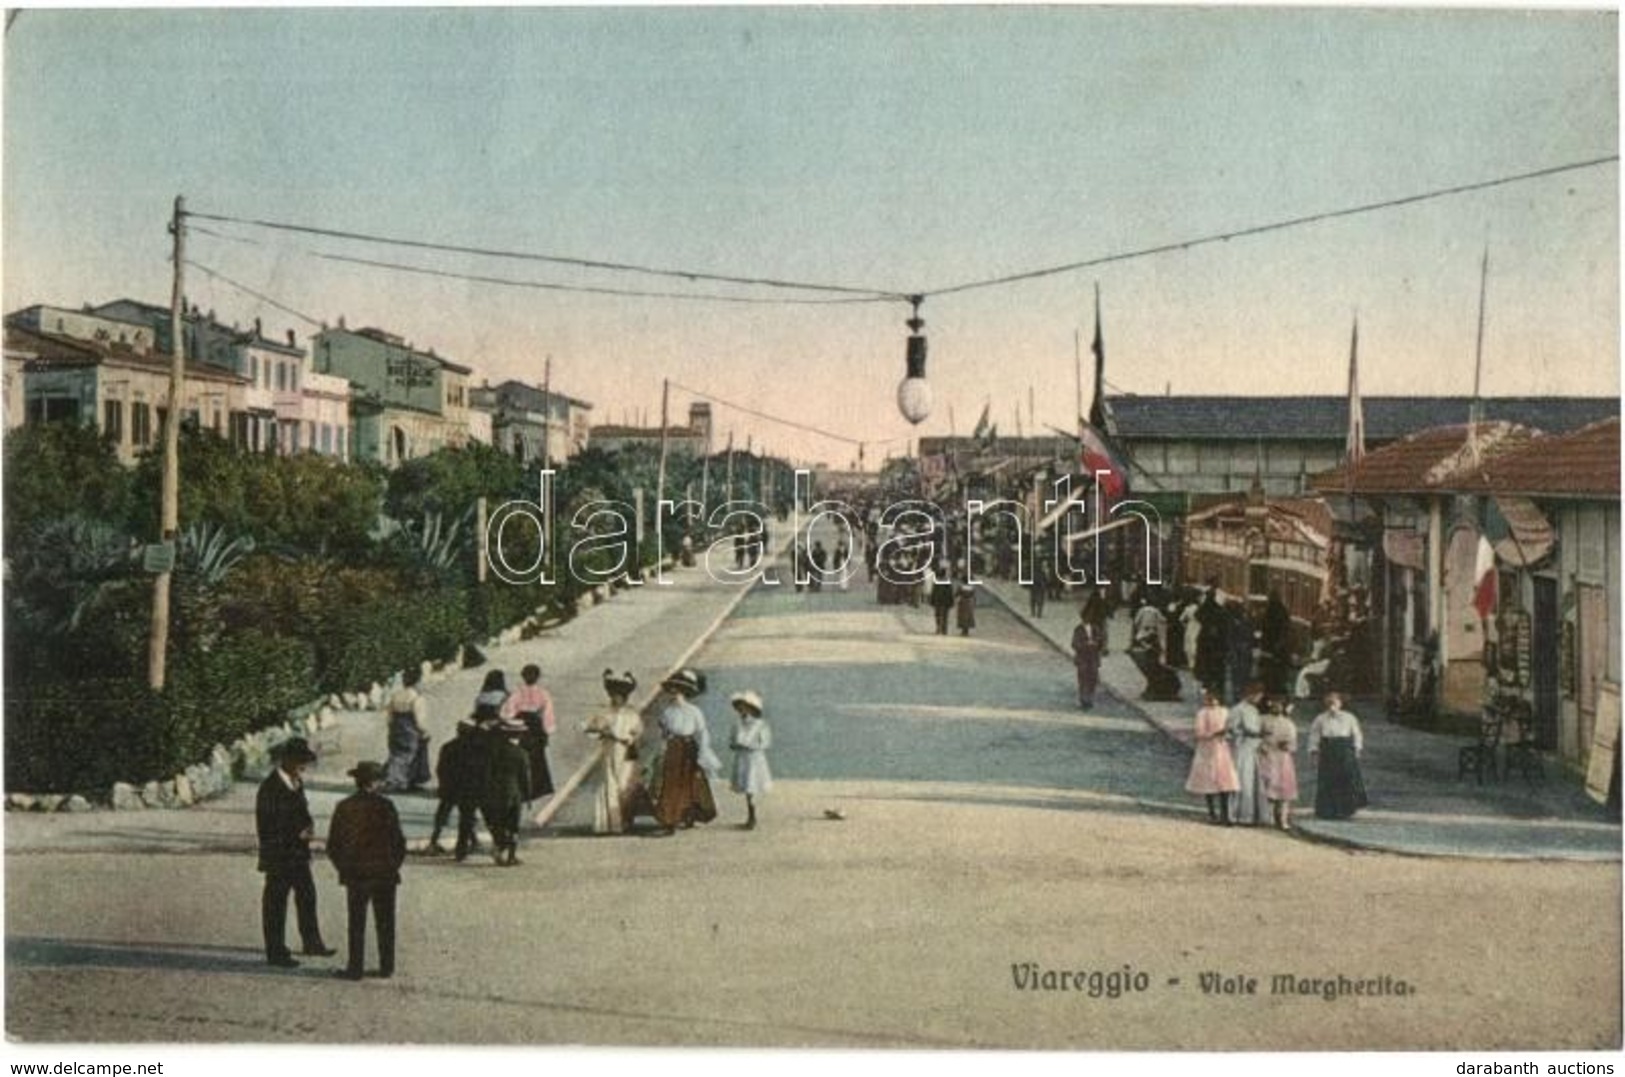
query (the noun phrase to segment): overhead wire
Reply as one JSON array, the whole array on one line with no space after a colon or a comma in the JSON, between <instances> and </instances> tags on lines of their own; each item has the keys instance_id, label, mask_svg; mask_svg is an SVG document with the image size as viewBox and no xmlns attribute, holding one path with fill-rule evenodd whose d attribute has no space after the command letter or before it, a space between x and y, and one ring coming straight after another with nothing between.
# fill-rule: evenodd
<instances>
[{"instance_id":1,"label":"overhead wire","mask_svg":"<svg viewBox=\"0 0 1625 1077\"><path fill-rule=\"evenodd\" d=\"M508 286L633 297L739 303L904 302L1026 282L1100 266L1196 248L1308 225L1427 202L1602 166L1620 160L1616 154L1336 209L1293 217L1212 234L1083 259L1059 265L934 288L904 291L656 267L621 262L443 243L188 210L187 218L220 222L419 250L548 263L591 269L778 289L836 293L848 297L844 300L774 299L694 293L657 292L528 281L412 266L381 260L307 252L318 257L404 272ZM206 232L219 238L251 243L255 241Z\"/></svg>"},{"instance_id":2,"label":"overhead wire","mask_svg":"<svg viewBox=\"0 0 1625 1077\"><path fill-rule=\"evenodd\" d=\"M614 288L517 279L416 266L373 259L319 252L309 252L313 258L438 278L511 287L571 293L754 305L821 305L890 302L890 298L875 296L814 299L810 298L731 296L712 293L686 293Z\"/></svg>"},{"instance_id":3,"label":"overhead wire","mask_svg":"<svg viewBox=\"0 0 1625 1077\"><path fill-rule=\"evenodd\" d=\"M938 297L1039 279L1103 265L1210 245L1282 230L1475 192L1617 162L1618 154L1473 183L1463 184L1341 209L1310 214L1191 239L1106 255L1056 266L927 290L920 293L928 297Z\"/></svg>"},{"instance_id":4,"label":"overhead wire","mask_svg":"<svg viewBox=\"0 0 1625 1077\"><path fill-rule=\"evenodd\" d=\"M247 225L274 230L424 250L505 259L543 262L592 269L640 274L695 281L705 281L804 291L817 291L866 296L877 299L897 300L905 297L882 290L834 284L805 282L772 278L719 274L695 270L672 269L604 260L433 242L289 223L187 211L186 216L195 219Z\"/></svg>"}]
</instances>

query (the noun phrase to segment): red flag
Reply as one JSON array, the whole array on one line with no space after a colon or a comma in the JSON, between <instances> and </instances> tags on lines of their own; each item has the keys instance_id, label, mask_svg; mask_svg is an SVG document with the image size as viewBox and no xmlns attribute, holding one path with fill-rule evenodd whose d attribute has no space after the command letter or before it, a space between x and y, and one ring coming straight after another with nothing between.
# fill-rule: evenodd
<instances>
[{"instance_id":1,"label":"red flag","mask_svg":"<svg viewBox=\"0 0 1625 1077\"><path fill-rule=\"evenodd\" d=\"M1102 493L1110 501L1120 500L1127 494L1129 473L1127 468L1102 432L1089 423L1080 419L1080 469L1092 479L1099 482Z\"/></svg>"}]
</instances>

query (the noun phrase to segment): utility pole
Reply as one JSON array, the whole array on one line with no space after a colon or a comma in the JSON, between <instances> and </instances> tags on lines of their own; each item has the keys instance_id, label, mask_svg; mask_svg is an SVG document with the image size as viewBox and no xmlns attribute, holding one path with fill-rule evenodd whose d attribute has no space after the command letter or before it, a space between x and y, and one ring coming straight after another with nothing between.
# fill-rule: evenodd
<instances>
[{"instance_id":1,"label":"utility pole","mask_svg":"<svg viewBox=\"0 0 1625 1077\"><path fill-rule=\"evenodd\" d=\"M730 429L727 448L726 485L727 493L726 500L732 502L734 495L734 452L733 431Z\"/></svg>"},{"instance_id":2,"label":"utility pole","mask_svg":"<svg viewBox=\"0 0 1625 1077\"><path fill-rule=\"evenodd\" d=\"M655 507L655 518L657 538L657 545L660 541L660 516L665 498L665 492L668 452L668 441L669 379L664 379L663 386L661 412L660 451L657 480L657 493Z\"/></svg>"},{"instance_id":3,"label":"utility pole","mask_svg":"<svg viewBox=\"0 0 1625 1077\"><path fill-rule=\"evenodd\" d=\"M160 542L170 544L172 558L178 537L179 433L184 373L184 198L176 196L170 228L173 238L173 260L171 322L171 361L167 411L164 432L164 462L161 487L161 521ZM169 569L158 573L155 579L149 641L149 686L155 690L162 690L165 684L172 572L172 559Z\"/></svg>"},{"instance_id":4,"label":"utility pole","mask_svg":"<svg viewBox=\"0 0 1625 1077\"><path fill-rule=\"evenodd\" d=\"M551 438L551 355L546 357L543 392L544 398L542 467L545 471L551 467L551 458L550 454Z\"/></svg>"}]
</instances>

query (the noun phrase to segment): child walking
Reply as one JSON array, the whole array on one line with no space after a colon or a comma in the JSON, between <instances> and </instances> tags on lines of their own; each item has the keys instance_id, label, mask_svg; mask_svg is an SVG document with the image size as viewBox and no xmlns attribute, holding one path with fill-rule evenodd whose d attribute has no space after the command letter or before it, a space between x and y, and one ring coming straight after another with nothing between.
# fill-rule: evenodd
<instances>
[{"instance_id":1,"label":"child walking","mask_svg":"<svg viewBox=\"0 0 1625 1077\"><path fill-rule=\"evenodd\" d=\"M763 718L763 701L755 691L746 691L733 695L730 700L739 718L730 743L735 755L732 782L732 790L745 795L748 815L742 829L753 830L757 824L755 798L771 789L772 781L767 756L771 743L771 730Z\"/></svg>"}]
</instances>

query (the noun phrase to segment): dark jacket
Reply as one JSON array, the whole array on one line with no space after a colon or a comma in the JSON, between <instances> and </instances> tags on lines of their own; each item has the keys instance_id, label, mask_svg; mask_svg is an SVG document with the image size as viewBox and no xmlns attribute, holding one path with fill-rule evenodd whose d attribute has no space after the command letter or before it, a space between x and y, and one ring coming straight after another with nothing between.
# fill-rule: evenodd
<instances>
[{"instance_id":1,"label":"dark jacket","mask_svg":"<svg viewBox=\"0 0 1625 1077\"><path fill-rule=\"evenodd\" d=\"M488 758L488 745L484 734L476 732L462 732L442 747L437 759L436 774L439 799L460 804L480 801L484 791Z\"/></svg>"},{"instance_id":2,"label":"dark jacket","mask_svg":"<svg viewBox=\"0 0 1625 1077\"><path fill-rule=\"evenodd\" d=\"M274 770L260 785L256 800L256 823L259 847L258 869L262 872L273 873L295 869L310 862L309 839L306 835L314 826L304 789L290 790L278 772Z\"/></svg>"},{"instance_id":3,"label":"dark jacket","mask_svg":"<svg viewBox=\"0 0 1625 1077\"><path fill-rule=\"evenodd\" d=\"M400 882L399 870L405 859L406 845L395 806L387 797L371 792L358 792L338 803L331 821L327 847L328 857L338 871L341 883L346 886L369 883Z\"/></svg>"},{"instance_id":4,"label":"dark jacket","mask_svg":"<svg viewBox=\"0 0 1625 1077\"><path fill-rule=\"evenodd\" d=\"M524 802L530 788L530 770L529 759L524 750L501 734L487 733L489 740L489 762L486 774L485 794L483 803L488 812L494 813L515 808Z\"/></svg>"}]
</instances>

